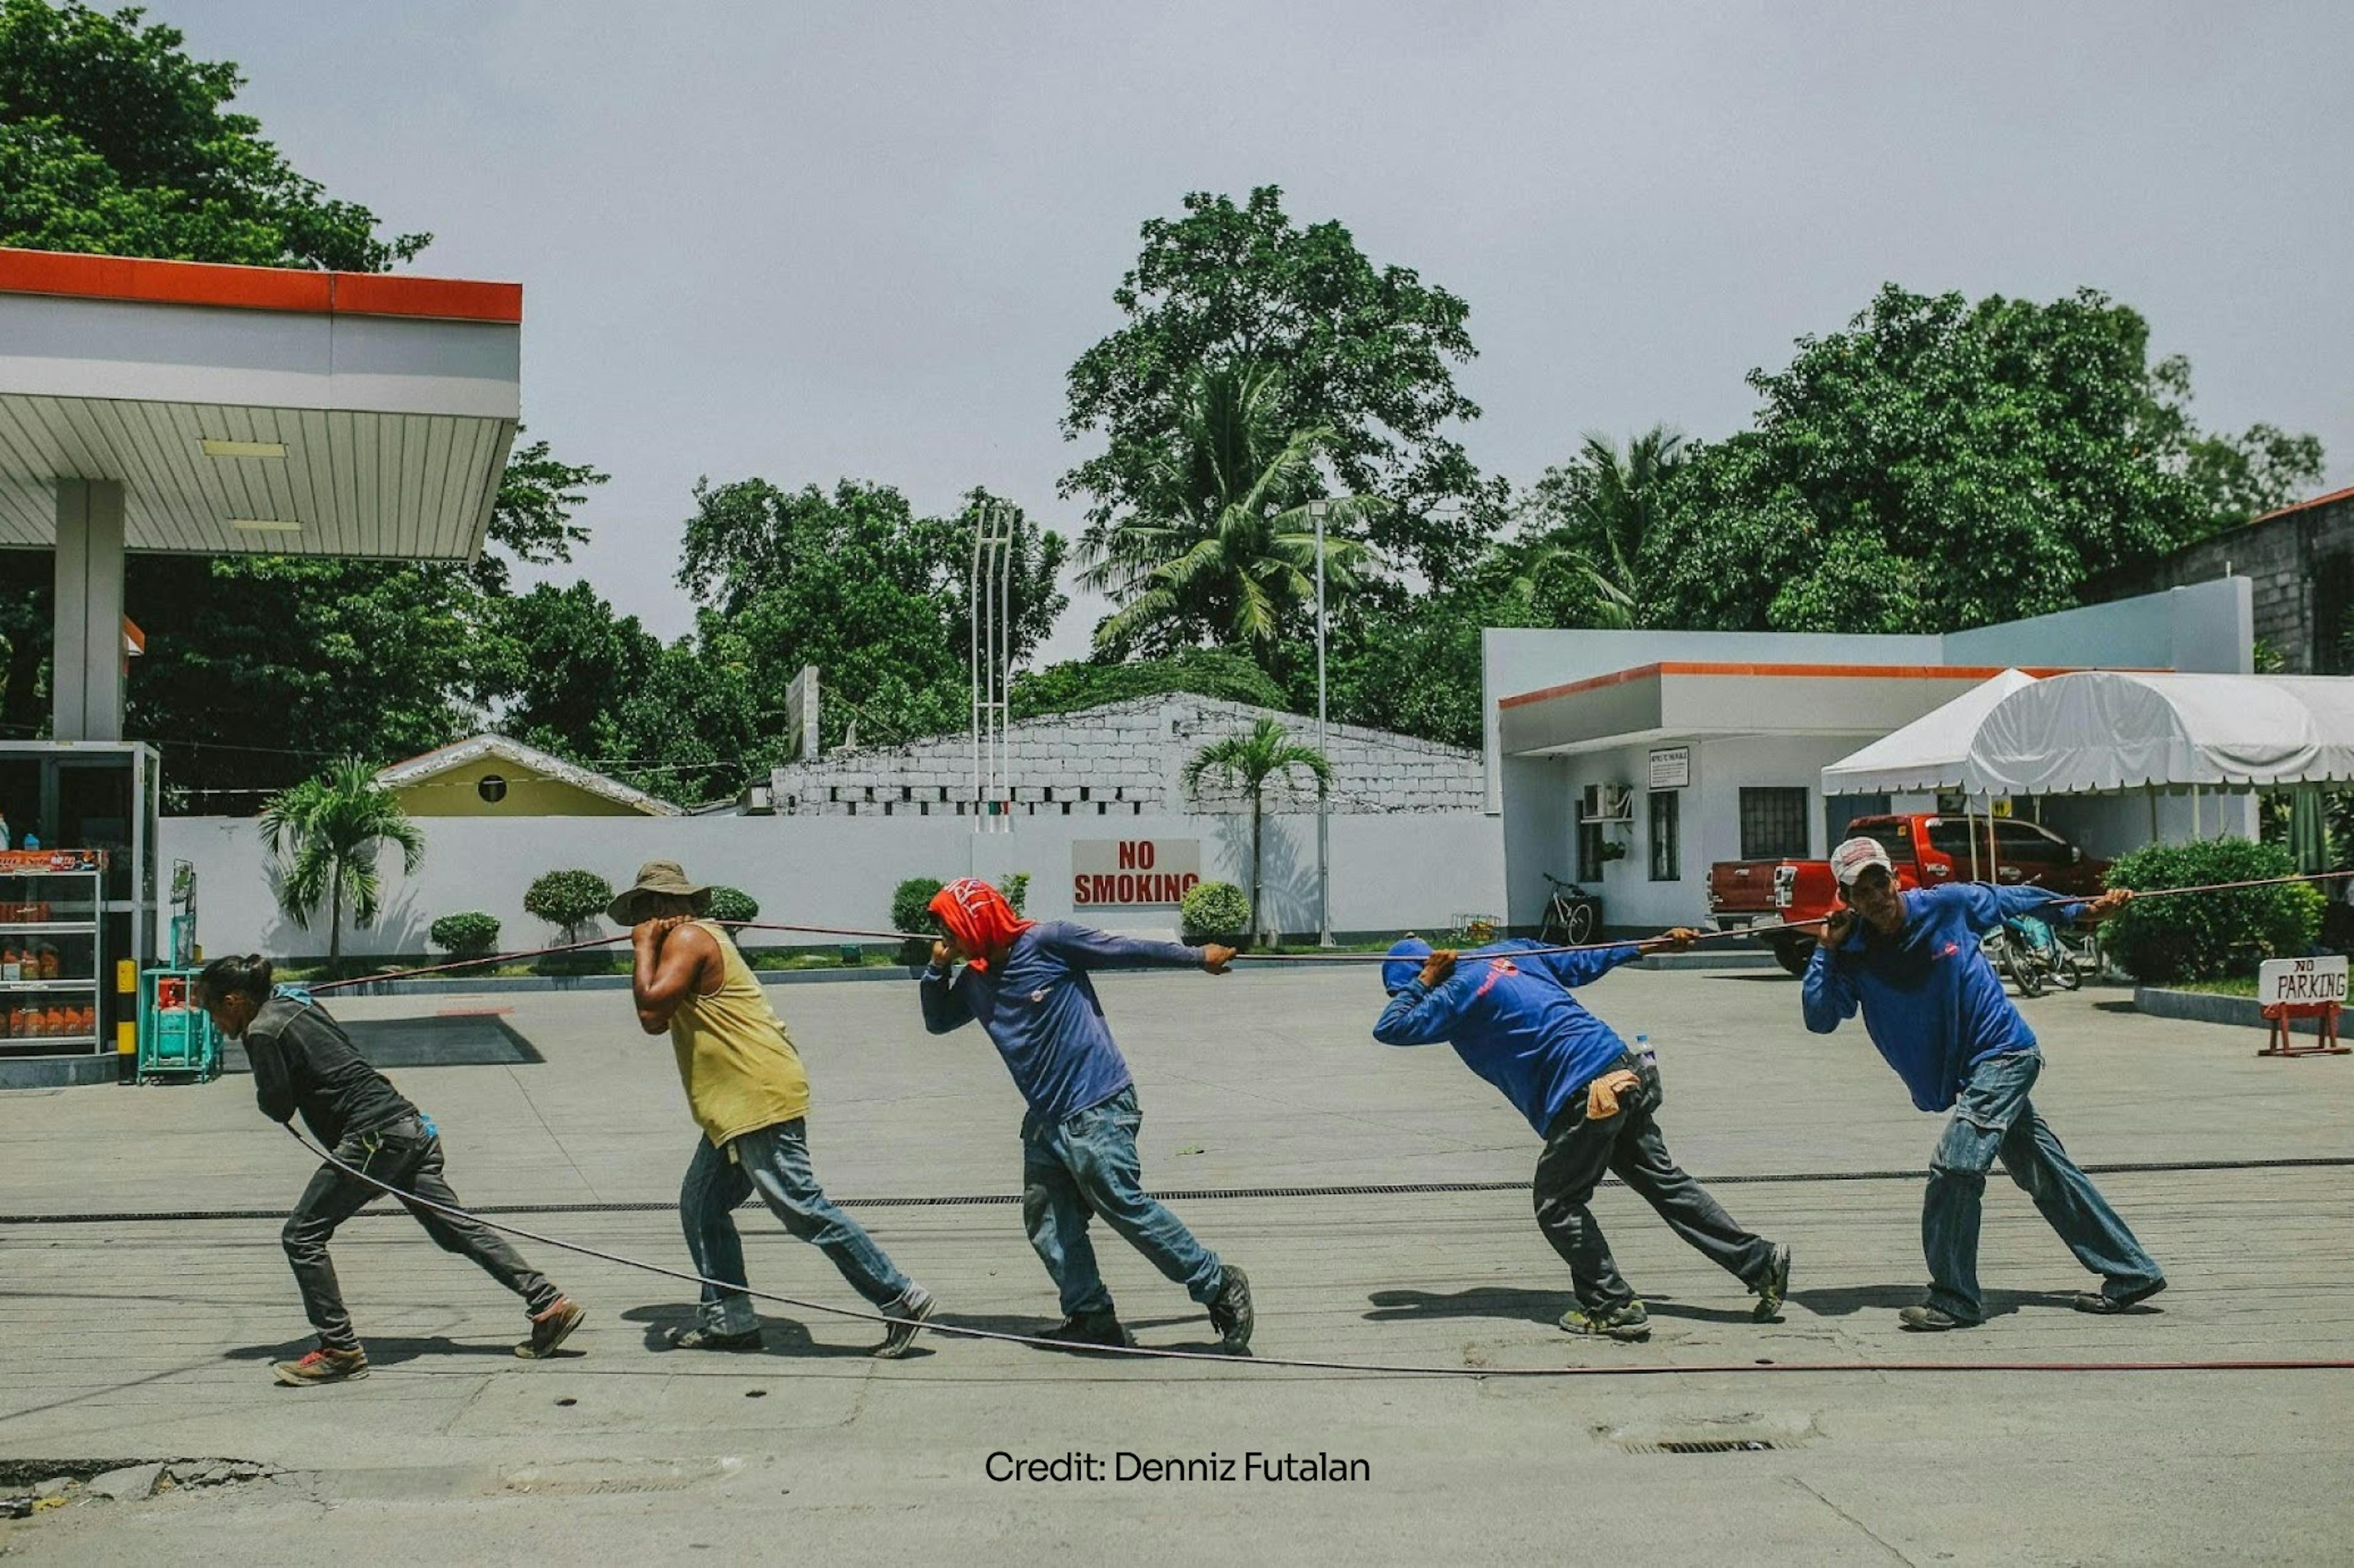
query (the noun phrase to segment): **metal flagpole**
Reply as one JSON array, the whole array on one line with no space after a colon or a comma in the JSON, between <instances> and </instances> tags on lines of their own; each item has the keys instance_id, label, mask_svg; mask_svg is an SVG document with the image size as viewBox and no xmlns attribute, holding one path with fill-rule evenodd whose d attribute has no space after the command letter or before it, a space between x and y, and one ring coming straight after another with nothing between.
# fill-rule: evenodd
<instances>
[{"instance_id":1,"label":"metal flagpole","mask_svg":"<svg viewBox=\"0 0 2354 1568\"><path fill-rule=\"evenodd\" d=\"M1318 687L1317 746L1318 753L1329 761L1327 743L1327 631L1325 535L1329 502L1320 499L1311 502L1310 508L1315 525L1316 555L1316 606ZM1320 947L1334 946L1329 914L1329 787L1319 781L1317 830Z\"/></svg>"}]
</instances>

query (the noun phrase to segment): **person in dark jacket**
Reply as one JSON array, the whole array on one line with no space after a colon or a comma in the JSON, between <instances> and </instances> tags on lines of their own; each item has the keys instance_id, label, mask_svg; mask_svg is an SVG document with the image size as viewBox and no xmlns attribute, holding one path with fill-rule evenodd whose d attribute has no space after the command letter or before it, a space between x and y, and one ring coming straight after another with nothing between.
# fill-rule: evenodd
<instances>
[{"instance_id":1,"label":"person in dark jacket","mask_svg":"<svg viewBox=\"0 0 2354 1568\"><path fill-rule=\"evenodd\" d=\"M324 1008L299 987L274 985L270 960L253 955L216 959L204 968L195 986L196 999L225 1035L242 1040L250 1062L260 1109L272 1120L284 1124L299 1112L314 1139L342 1162L415 1197L455 1210L460 1202L443 1176L444 1156L434 1124L362 1057ZM320 1344L299 1360L274 1364L277 1380L297 1387L368 1376L368 1362L345 1307L326 1244L340 1224L378 1195L379 1189L329 1162L319 1167L284 1227L281 1239ZM405 1205L442 1249L470 1258L524 1300L531 1323L530 1338L515 1346L516 1355L532 1360L551 1355L581 1321L584 1309L525 1264L501 1236L478 1222L406 1202Z\"/></svg>"},{"instance_id":2,"label":"person in dark jacket","mask_svg":"<svg viewBox=\"0 0 2354 1568\"><path fill-rule=\"evenodd\" d=\"M1571 992L1652 949L1687 947L1694 933L1681 929L1645 941L1568 953L1515 938L1459 954L1410 938L1393 946L1381 972L1390 1001L1373 1029L1376 1041L1399 1047L1448 1042L1468 1067L1502 1091L1544 1141L1532 1186L1539 1229L1570 1268L1576 1302L1559 1320L1566 1332L1639 1341L1650 1333L1647 1309L1619 1272L1588 1205L1605 1173L1615 1173L1686 1242L1743 1281L1759 1298L1752 1315L1759 1322L1774 1320L1787 1294L1792 1250L1748 1232L1670 1157L1656 1118L1663 1097L1656 1062L1631 1054L1615 1031L1582 1006Z\"/></svg>"},{"instance_id":3,"label":"person in dark jacket","mask_svg":"<svg viewBox=\"0 0 2354 1568\"><path fill-rule=\"evenodd\" d=\"M2132 897L2121 888L2092 900L2068 901L2040 888L1967 883L1902 891L1887 850L1870 837L1840 843L1830 858L1842 905L1822 928L1804 977L1801 1009L1808 1030L1828 1034L1861 1011L1872 1044L1903 1080L1918 1109L1951 1113L1931 1160L1921 1227L1930 1281L1925 1302L1901 1309L1902 1324L1914 1331L1942 1331L1979 1324L1985 1314L1976 1266L1985 1180L1997 1157L2083 1266L2104 1277L2103 1288L2071 1298L2078 1311L2120 1313L2166 1288L2164 1273L2057 1139L2028 1098L2043 1065L2036 1037L2005 991L1978 939L2011 916L2030 912L2056 922L2105 917Z\"/></svg>"},{"instance_id":4,"label":"person in dark jacket","mask_svg":"<svg viewBox=\"0 0 2354 1568\"><path fill-rule=\"evenodd\" d=\"M1136 1142L1141 1113L1129 1067L1110 1035L1088 971L1110 968L1182 967L1222 974L1234 955L1232 948L1136 939L1066 923L1020 920L996 887L963 877L944 887L929 906L949 936L936 946L918 989L926 1027L938 1035L979 1020L1030 1106L1023 1124L1024 1224L1030 1241L1056 1286L1065 1319L1044 1337L1076 1346L1127 1346L1135 1342L1119 1320L1086 1231L1097 1214L1207 1310L1228 1352L1245 1351L1255 1322L1246 1274L1204 1247L1175 1215L1142 1190Z\"/></svg>"}]
</instances>

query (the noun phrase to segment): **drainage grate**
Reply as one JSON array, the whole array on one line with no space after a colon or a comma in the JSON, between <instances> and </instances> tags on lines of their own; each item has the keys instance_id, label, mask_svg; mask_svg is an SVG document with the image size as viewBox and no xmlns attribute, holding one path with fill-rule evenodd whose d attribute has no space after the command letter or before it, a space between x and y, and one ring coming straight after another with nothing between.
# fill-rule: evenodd
<instances>
[{"instance_id":1,"label":"drainage grate","mask_svg":"<svg viewBox=\"0 0 2354 1568\"><path fill-rule=\"evenodd\" d=\"M1705 1440L1666 1440L1655 1443L1628 1445L1629 1452L1687 1455L1765 1451L1777 1449L1782 1446L1769 1439L1709 1439Z\"/></svg>"}]
</instances>

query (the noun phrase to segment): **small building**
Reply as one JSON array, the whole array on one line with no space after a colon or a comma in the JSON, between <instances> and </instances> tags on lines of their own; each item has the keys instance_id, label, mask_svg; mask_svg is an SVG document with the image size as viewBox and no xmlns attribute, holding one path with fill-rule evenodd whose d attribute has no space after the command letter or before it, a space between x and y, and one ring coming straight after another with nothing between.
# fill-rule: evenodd
<instances>
[{"instance_id":1,"label":"small building","mask_svg":"<svg viewBox=\"0 0 2354 1568\"><path fill-rule=\"evenodd\" d=\"M2354 673L2354 488L2348 488L2277 510L2147 562L2123 567L2087 580L2081 592L2085 603L2110 601L2237 575L2251 582L2253 638L2277 658L2279 673L2296 674Z\"/></svg>"},{"instance_id":2,"label":"small building","mask_svg":"<svg viewBox=\"0 0 2354 1568\"><path fill-rule=\"evenodd\" d=\"M1482 638L1490 809L1500 815L1507 916L1518 927L1539 922L1554 875L1600 894L1606 925L1632 930L1705 923L1709 867L1718 861L1826 854L1851 818L1893 810L1940 810L1936 797L1823 796L1821 769L2014 665L2035 674L2093 668L2247 673L2252 662L2249 581L2239 577L1967 631L1904 635L1489 629ZM2169 807L2071 802L2063 829L2094 853L2114 853L2170 826L2189 829L2189 797ZM2231 831L2253 832L2254 806L2239 800Z\"/></svg>"},{"instance_id":3,"label":"small building","mask_svg":"<svg viewBox=\"0 0 2354 1568\"><path fill-rule=\"evenodd\" d=\"M410 816L517 817L668 817L680 815L680 808L609 777L500 735L485 732L381 769L376 781L395 791Z\"/></svg>"}]
</instances>

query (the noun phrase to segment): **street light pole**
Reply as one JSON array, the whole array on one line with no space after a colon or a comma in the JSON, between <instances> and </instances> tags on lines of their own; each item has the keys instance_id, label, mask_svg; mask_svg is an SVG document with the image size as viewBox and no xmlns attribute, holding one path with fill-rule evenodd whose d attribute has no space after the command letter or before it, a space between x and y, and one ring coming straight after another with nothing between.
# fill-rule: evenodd
<instances>
[{"instance_id":1,"label":"street light pole","mask_svg":"<svg viewBox=\"0 0 2354 1568\"><path fill-rule=\"evenodd\" d=\"M1316 533L1316 597L1318 682L1317 750L1329 760L1327 747L1327 683L1326 662L1327 629L1325 567L1325 526L1329 503L1320 499L1310 503ZM1320 947L1333 947L1329 911L1329 789L1320 783L1317 826Z\"/></svg>"}]
</instances>

